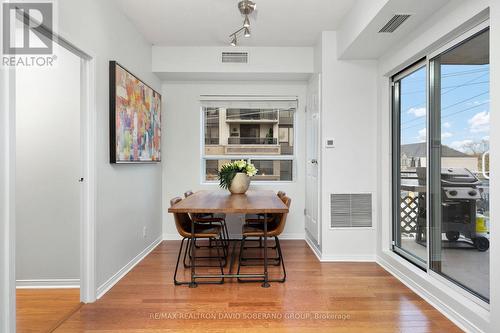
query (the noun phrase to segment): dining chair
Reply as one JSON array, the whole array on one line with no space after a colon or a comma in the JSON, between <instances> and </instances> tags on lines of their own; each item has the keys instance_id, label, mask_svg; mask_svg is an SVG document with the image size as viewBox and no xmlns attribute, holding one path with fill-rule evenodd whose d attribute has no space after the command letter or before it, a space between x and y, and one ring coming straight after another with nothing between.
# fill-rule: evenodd
<instances>
[{"instance_id":1,"label":"dining chair","mask_svg":"<svg viewBox=\"0 0 500 333\"><path fill-rule=\"evenodd\" d=\"M192 281L178 281L177 276L178 268L184 245L185 240L187 240L184 252L184 261L188 252L191 259L190 265L197 267L217 267L213 265L196 265L196 259L218 259L218 265L223 275L223 267L227 264L227 253L226 253L222 238L221 225L212 225L205 223L198 223L198 219L186 213L173 213L177 231L182 238L177 259L174 275L174 285L190 284ZM197 239L206 239L211 240L216 243L217 256L200 256L192 257L193 247ZM173 206L182 200L179 196L170 200L170 205ZM209 283L213 284L214 283L220 284L224 282L223 278L218 281L208 281L196 282L205 284ZM192 224L194 221L194 238L192 232ZM220 249L222 249L222 255L220 250Z\"/></svg>"},{"instance_id":2,"label":"dining chair","mask_svg":"<svg viewBox=\"0 0 500 333\"><path fill-rule=\"evenodd\" d=\"M222 235L224 239L224 245L229 248L229 235L227 225L225 219L226 218L225 214L217 214L215 215L211 213L198 213L194 215L198 223L206 223L211 224L215 223L220 225L222 228ZM185 198L187 198L195 193L191 190L187 190L184 194ZM208 247L212 247L211 241L210 239ZM196 245L198 249L201 246ZM190 216L193 217L193 214Z\"/></svg>"},{"instance_id":3,"label":"dining chair","mask_svg":"<svg viewBox=\"0 0 500 333\"><path fill-rule=\"evenodd\" d=\"M280 244L279 238L285 227L288 213L274 215L274 219L268 222L267 237L274 238L277 253L277 257L268 259L278 262L275 265L279 266L281 264L284 273L280 279L268 280L271 282L284 282L286 279L286 272L282 250ZM244 258L245 247L245 243L248 237L264 237L264 227L260 218L261 224L259 225L253 223L249 224L244 224L242 230L242 238L240 246L238 273L239 274L241 266L248 266L243 264L243 261L249 259L258 261L262 263L263 258L260 257L256 258ZM291 199L285 195L281 199L289 209L291 204ZM238 279L239 282L258 282L262 280L246 280Z\"/></svg>"},{"instance_id":4,"label":"dining chair","mask_svg":"<svg viewBox=\"0 0 500 333\"><path fill-rule=\"evenodd\" d=\"M264 218L265 214L260 213L258 214L246 214L245 217L245 224L255 225L260 225L263 221L262 219ZM260 245L256 246L248 246L245 248L262 248L262 237L257 238L259 239L251 240L252 241L258 241ZM285 192L281 190L277 192L277 196L281 199L286 196ZM271 221L275 218L272 215L268 221ZM276 249L275 245L274 247L270 247L275 250Z\"/></svg>"}]
</instances>

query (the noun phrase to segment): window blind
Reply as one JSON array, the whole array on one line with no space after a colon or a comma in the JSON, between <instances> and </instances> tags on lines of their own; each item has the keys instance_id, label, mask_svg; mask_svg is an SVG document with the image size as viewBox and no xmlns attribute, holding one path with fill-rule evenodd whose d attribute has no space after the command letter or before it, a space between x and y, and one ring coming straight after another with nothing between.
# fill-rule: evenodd
<instances>
[{"instance_id":1,"label":"window blind","mask_svg":"<svg viewBox=\"0 0 500 333\"><path fill-rule=\"evenodd\" d=\"M244 109L297 109L297 96L263 96L219 95L200 95L201 107L212 107Z\"/></svg>"}]
</instances>

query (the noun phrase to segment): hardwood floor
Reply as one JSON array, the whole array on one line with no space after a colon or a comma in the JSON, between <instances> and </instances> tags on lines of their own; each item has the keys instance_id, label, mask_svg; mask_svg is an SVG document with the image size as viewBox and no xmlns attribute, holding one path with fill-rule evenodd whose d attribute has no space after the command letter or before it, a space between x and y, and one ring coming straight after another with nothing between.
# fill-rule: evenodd
<instances>
[{"instance_id":1,"label":"hardwood floor","mask_svg":"<svg viewBox=\"0 0 500 333\"><path fill-rule=\"evenodd\" d=\"M175 261L180 242L168 241L161 244L113 288L96 303L84 305L55 331L59 333L74 332L297 332L368 332L373 333L406 332L410 333L431 332L462 332L458 328L435 309L375 263L320 263L304 241L281 241L288 275L286 284L274 283L267 289L261 288L259 283L239 283L230 279L223 285L200 285L192 290L186 286L174 286L172 280ZM256 268L247 267L248 271Z\"/></svg>"},{"instance_id":2,"label":"hardwood floor","mask_svg":"<svg viewBox=\"0 0 500 333\"><path fill-rule=\"evenodd\" d=\"M66 319L76 310L81 306L80 301L80 294L79 289L16 289L16 324L18 333L37 333L52 332L60 323Z\"/></svg>"}]
</instances>

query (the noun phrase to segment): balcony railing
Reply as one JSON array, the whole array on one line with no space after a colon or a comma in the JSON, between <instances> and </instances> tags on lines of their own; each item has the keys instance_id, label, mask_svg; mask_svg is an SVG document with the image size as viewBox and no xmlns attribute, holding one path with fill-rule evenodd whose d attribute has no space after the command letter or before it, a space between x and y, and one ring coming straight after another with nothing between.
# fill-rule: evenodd
<instances>
[{"instance_id":1,"label":"balcony railing","mask_svg":"<svg viewBox=\"0 0 500 333\"><path fill-rule=\"evenodd\" d=\"M228 144L231 145L277 145L278 141L277 142L277 138L263 138L243 137L239 137L235 138L228 138Z\"/></svg>"},{"instance_id":2,"label":"balcony railing","mask_svg":"<svg viewBox=\"0 0 500 333\"><path fill-rule=\"evenodd\" d=\"M230 121L233 120L269 120L278 121L278 112L270 110L271 111L260 111L248 110L250 111L235 110L227 109L226 120Z\"/></svg>"},{"instance_id":3,"label":"balcony railing","mask_svg":"<svg viewBox=\"0 0 500 333\"><path fill-rule=\"evenodd\" d=\"M219 143L219 138L205 138L205 144L208 145L218 145Z\"/></svg>"}]
</instances>

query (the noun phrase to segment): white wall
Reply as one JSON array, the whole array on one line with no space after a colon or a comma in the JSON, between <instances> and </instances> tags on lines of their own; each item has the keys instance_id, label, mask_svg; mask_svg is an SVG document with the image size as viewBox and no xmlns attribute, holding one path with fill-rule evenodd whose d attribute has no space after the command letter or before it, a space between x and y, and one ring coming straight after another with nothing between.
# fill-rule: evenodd
<instances>
[{"instance_id":1,"label":"white wall","mask_svg":"<svg viewBox=\"0 0 500 333\"><path fill-rule=\"evenodd\" d=\"M454 288L426 274L390 251L392 222L391 203L391 146L390 91L388 74L397 72L429 52L444 44L457 36L483 17L484 10L488 8L490 1L481 0L473 1L463 1L452 1L431 17L400 44L389 49L385 55L379 59L378 79L379 85L379 100L377 132L378 141L378 190L380 194L378 203L380 224L377 237L377 258L380 263L428 301L451 318L464 329L471 332L498 332L500 327L498 321L494 326L490 324L490 318L500 318L500 296L498 283L500 264L497 260L490 260L491 302L491 312L476 303ZM496 16L491 18L491 30L490 34L491 48L491 70L490 74L492 103L498 103L493 87L498 87L499 74L496 60L500 58L498 44L499 14L497 9ZM491 126L492 176L499 167L494 158L498 140L494 134L500 126L498 119L491 116ZM494 258L499 256L498 244L493 240L489 257ZM491 199L491 214L496 216L498 209L498 200ZM493 179L490 185L490 192L493 199L498 191L496 183ZM492 225L491 239L500 238L500 232ZM495 110L495 104L491 104L491 109Z\"/></svg>"},{"instance_id":2,"label":"white wall","mask_svg":"<svg viewBox=\"0 0 500 333\"><path fill-rule=\"evenodd\" d=\"M177 47L153 46L153 71L165 73L245 73L253 74L258 73L312 73L313 69L313 47L216 47ZM222 52L248 52L248 63L243 64L227 63L222 63L221 56Z\"/></svg>"},{"instance_id":3,"label":"white wall","mask_svg":"<svg viewBox=\"0 0 500 333\"><path fill-rule=\"evenodd\" d=\"M169 239L178 237L172 215L167 213L170 199L176 196L182 196L186 190L217 189L217 184L206 185L201 182L202 167L201 158L201 113L199 97L206 94L229 95L241 94L252 95L283 95L298 96L299 100L296 122L297 148L295 179L293 183L283 183L272 185L264 185L254 181L250 187L275 190L284 190L292 199L292 204L283 238L304 238L304 218L303 214L304 204L305 173L304 136L304 114L306 82L214 82L164 82L162 89L164 111L163 118L163 136L162 141L164 162L163 167L163 191L164 195L163 220L164 238ZM229 223L230 233L241 234L241 229L239 223ZM238 222L238 218L233 218L230 222Z\"/></svg>"},{"instance_id":4,"label":"white wall","mask_svg":"<svg viewBox=\"0 0 500 333\"><path fill-rule=\"evenodd\" d=\"M161 164L131 165L110 165L109 160L109 86L108 69L110 60L116 60L158 91L160 87L160 80L151 72L151 46L139 33L132 24L119 10L112 1L92 0L81 1L77 0L58 1L58 32L66 39L96 59L96 84L97 129L96 148L97 171L96 229L97 286L101 285L116 273L157 238L161 236ZM147 227L147 238L142 237L143 227Z\"/></svg>"},{"instance_id":5,"label":"white wall","mask_svg":"<svg viewBox=\"0 0 500 333\"><path fill-rule=\"evenodd\" d=\"M16 74L16 280L30 280L79 279L80 261L79 235L80 221L80 184L77 180L81 176L80 167L80 58L58 45L54 45L54 53L58 58L57 66L50 68L18 68ZM36 281L24 281L36 286ZM73 281L74 286L79 281Z\"/></svg>"},{"instance_id":6,"label":"white wall","mask_svg":"<svg viewBox=\"0 0 500 333\"><path fill-rule=\"evenodd\" d=\"M337 59L337 41L335 32L323 32L321 43L322 57L322 105L321 124L322 139L321 143L322 183L321 199L322 203L322 258L326 260L375 260L375 243L377 222L374 205L373 228L343 229L330 229L330 193L373 193L373 198L377 198L376 183L376 132L377 86L376 77L378 64L374 61L350 61ZM324 149L325 138L335 138L335 149Z\"/></svg>"}]
</instances>

